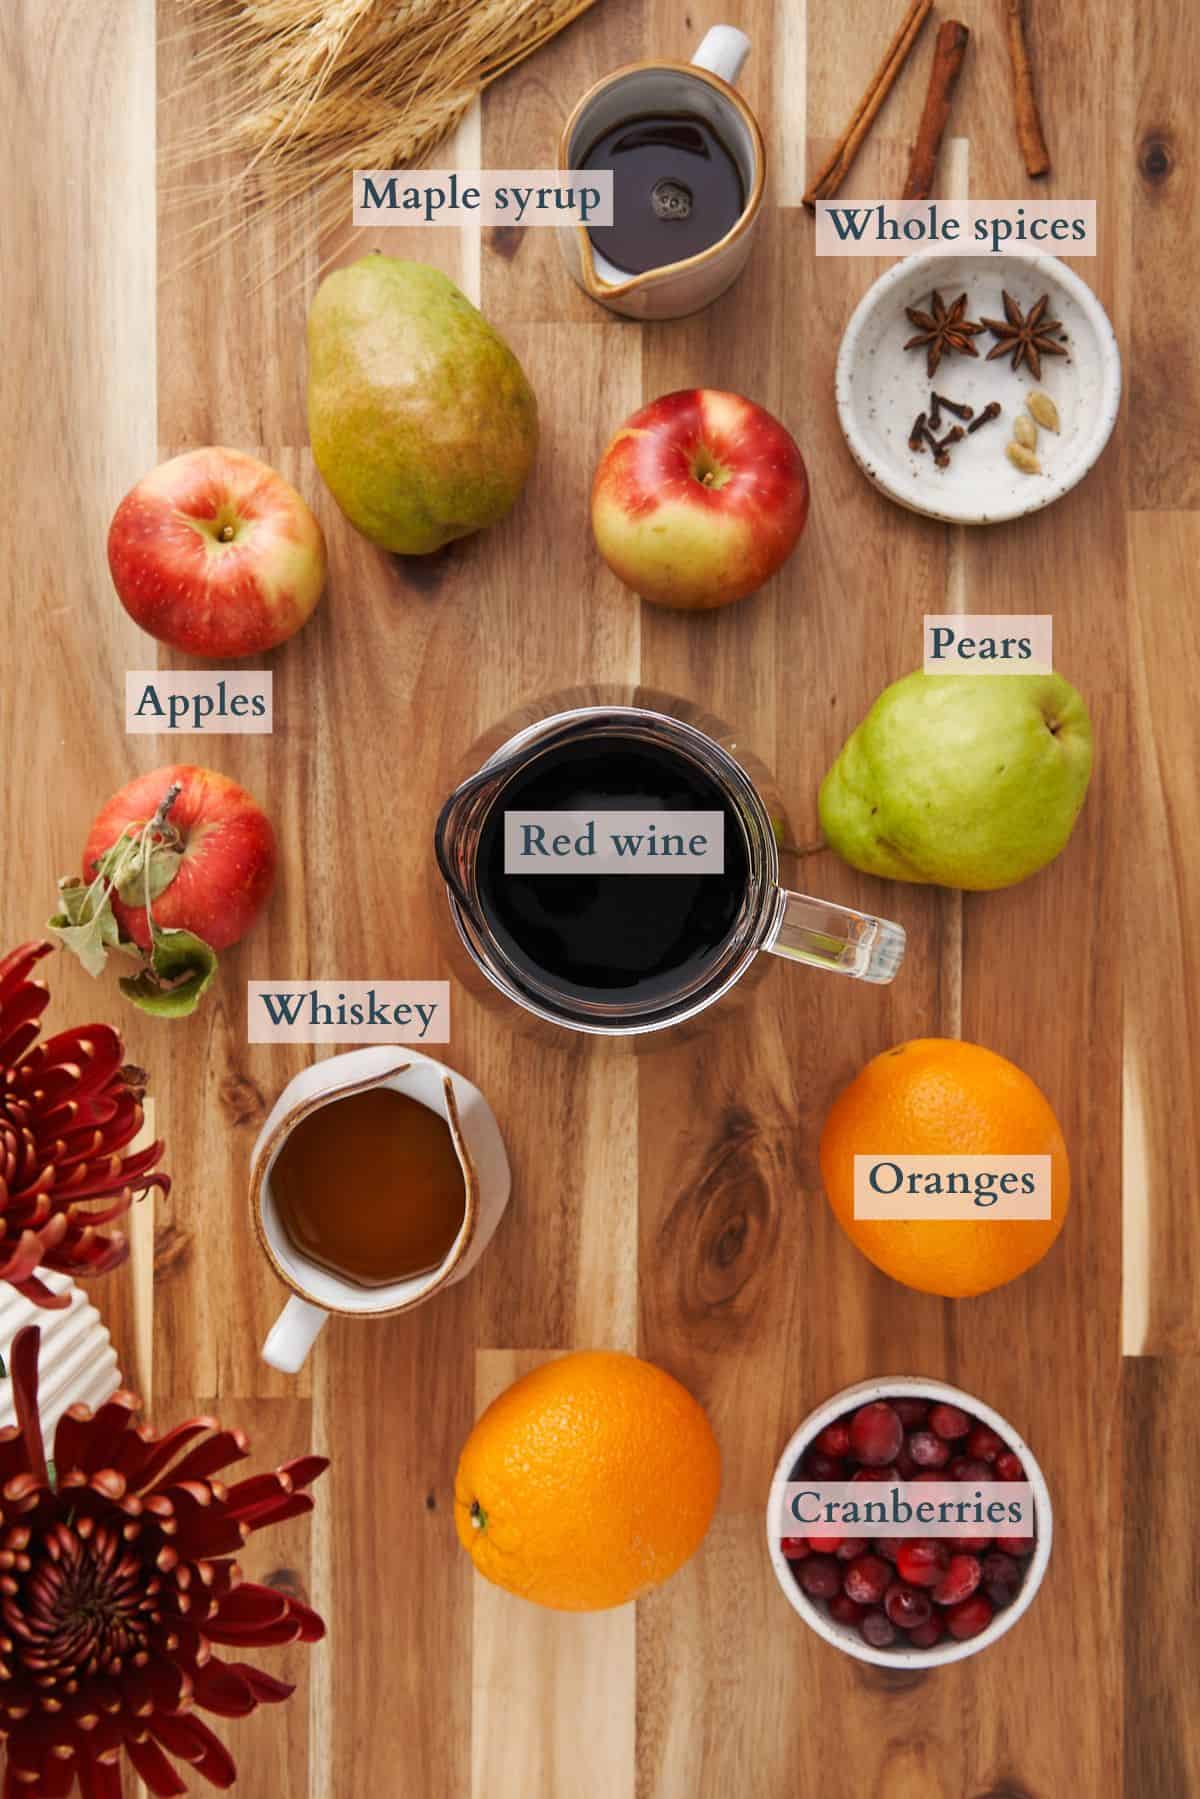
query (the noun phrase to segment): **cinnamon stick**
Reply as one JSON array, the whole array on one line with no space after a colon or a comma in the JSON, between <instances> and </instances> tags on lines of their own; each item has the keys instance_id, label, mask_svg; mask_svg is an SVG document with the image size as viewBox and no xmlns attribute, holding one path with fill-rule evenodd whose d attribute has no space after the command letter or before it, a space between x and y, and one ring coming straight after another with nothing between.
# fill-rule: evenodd
<instances>
[{"instance_id":1,"label":"cinnamon stick","mask_svg":"<svg viewBox=\"0 0 1200 1799\"><path fill-rule=\"evenodd\" d=\"M933 0L910 0L905 16L869 86L852 113L830 156L803 196L803 203L811 208L820 199L829 199L837 192L848 172L877 114L901 71L932 8Z\"/></svg>"},{"instance_id":2,"label":"cinnamon stick","mask_svg":"<svg viewBox=\"0 0 1200 1799\"><path fill-rule=\"evenodd\" d=\"M1049 173L1051 165L1034 88L1026 31L1025 0L1004 0L1007 18L1008 43L1012 70L1016 133L1028 175L1032 178L1042 177Z\"/></svg>"},{"instance_id":3,"label":"cinnamon stick","mask_svg":"<svg viewBox=\"0 0 1200 1799\"><path fill-rule=\"evenodd\" d=\"M938 157L954 94L970 36L968 28L958 21L948 20L939 27L923 113L911 153L908 176L903 194L904 200L927 199L932 193Z\"/></svg>"}]
</instances>

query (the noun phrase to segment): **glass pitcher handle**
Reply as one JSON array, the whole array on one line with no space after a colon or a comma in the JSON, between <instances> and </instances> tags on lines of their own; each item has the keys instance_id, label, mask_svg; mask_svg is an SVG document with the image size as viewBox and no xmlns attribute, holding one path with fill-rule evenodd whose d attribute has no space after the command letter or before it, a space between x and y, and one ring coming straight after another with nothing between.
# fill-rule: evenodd
<instances>
[{"instance_id":1,"label":"glass pitcher handle","mask_svg":"<svg viewBox=\"0 0 1200 1799\"><path fill-rule=\"evenodd\" d=\"M763 947L778 955L880 985L892 981L899 969L905 953L906 934L902 926L829 902L780 889L775 917Z\"/></svg>"}]
</instances>

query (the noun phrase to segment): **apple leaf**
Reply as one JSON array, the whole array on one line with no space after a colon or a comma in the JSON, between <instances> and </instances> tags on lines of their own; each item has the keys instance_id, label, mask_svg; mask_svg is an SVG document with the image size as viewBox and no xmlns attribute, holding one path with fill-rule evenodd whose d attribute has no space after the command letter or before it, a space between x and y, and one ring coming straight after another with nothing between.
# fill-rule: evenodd
<instances>
[{"instance_id":1,"label":"apple leaf","mask_svg":"<svg viewBox=\"0 0 1200 1799\"><path fill-rule=\"evenodd\" d=\"M119 933L108 890L102 882L87 886L77 878L63 878L58 884L61 909L50 918L47 927L67 950L76 955L87 972L95 978L104 970L108 949L118 947Z\"/></svg>"},{"instance_id":2,"label":"apple leaf","mask_svg":"<svg viewBox=\"0 0 1200 1799\"><path fill-rule=\"evenodd\" d=\"M126 996L142 1010L158 1016L179 1017L190 1015L215 976L218 964L216 954L210 946L192 932L176 929L157 931L148 964L138 976L122 978L119 984Z\"/></svg>"},{"instance_id":3,"label":"apple leaf","mask_svg":"<svg viewBox=\"0 0 1200 1799\"><path fill-rule=\"evenodd\" d=\"M148 831L142 830L135 837L125 833L96 861L97 872L115 886L121 901L128 906L143 906L154 901L173 881L182 860L182 851L171 842L155 841Z\"/></svg>"}]
</instances>

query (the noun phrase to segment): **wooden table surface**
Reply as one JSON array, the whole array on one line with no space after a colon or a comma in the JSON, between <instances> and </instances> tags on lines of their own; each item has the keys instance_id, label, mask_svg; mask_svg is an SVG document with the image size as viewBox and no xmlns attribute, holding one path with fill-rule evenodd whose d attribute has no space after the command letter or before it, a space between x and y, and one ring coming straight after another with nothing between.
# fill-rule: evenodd
<instances>
[{"instance_id":1,"label":"wooden table surface","mask_svg":"<svg viewBox=\"0 0 1200 1799\"><path fill-rule=\"evenodd\" d=\"M1034 0L1033 37L1058 196L1097 198L1099 255L1077 266L1111 312L1125 357L1126 395L1115 439L1086 483L1046 513L989 532L946 529L888 505L853 466L835 421L831 377L839 332L877 265L815 257L801 189L875 66L900 0L606 0L485 97L437 164L544 166L570 104L600 72L645 54L687 55L707 25L730 16L756 40L744 84L770 142L770 201L746 276L701 316L642 329L596 310L567 280L548 231L472 240L449 229L353 239L436 262L478 300L521 355L541 400L544 441L528 492L504 524L428 562L393 562L354 535L322 489L305 446L303 316L329 243L305 210L227 241L185 273L178 147L206 115L187 5L147 0L8 0L0 12L5 355L0 363L4 521L0 943L36 935L98 804L137 770L192 756L243 780L274 818L283 874L269 911L191 1022L150 1021L55 957L51 1020L112 1019L151 1078L174 1191L135 1220L133 1261L97 1289L127 1372L161 1424L209 1406L250 1432L263 1465L314 1446L333 1457L314 1518L256 1541L251 1569L306 1591L331 1626L317 1652L268 1652L301 1686L293 1703L228 1727L246 1799L698 1799L871 1799L1179 1799L1198 1791L1195 1508L1185 1487L1200 1391L1196 990L1200 986L1196 684L1200 677L1200 486L1193 311L1200 13L1180 0ZM257 1353L283 1295L253 1245L245 1200L249 1150L270 1101L313 1051L245 1044L247 978L444 976L443 920L429 884L431 822L465 746L521 699L583 681L641 682L689 696L730 721L777 772L800 844L815 843L818 779L877 691L918 663L923 612L1054 610L1056 664L1085 694L1097 732L1097 770L1079 827L1058 862L1016 890L967 896L862 878L822 849L792 863L794 884L906 923L910 954L893 988L871 989L780 964L742 1011L687 1041L538 1045L457 992L448 1059L488 1093L512 1149L515 1197L492 1248L468 1282L414 1315L371 1326L334 1321L298 1379L272 1373ZM850 1381L893 1371L940 1375L985 1395L1035 1445L1056 1499L1056 1551L1035 1609L986 1656L924 1676L852 1664L807 1633L777 1592L763 1546L763 1499L780 1446L809 1407ZM709 1409L726 1462L720 1511L702 1553L637 1609L580 1618L537 1611L477 1580L452 1530L452 1473L471 1420L493 1392L540 1358L591 1344L635 1349L679 1375ZM912 1294L876 1272L839 1233L821 1194L815 1146L830 1097L873 1052L923 1034L964 1035L1014 1058L1052 1097L1073 1155L1074 1209L1054 1253L1011 1287L958 1305ZM160 457L213 441L257 452L296 480L321 514L333 557L329 594L304 632L274 655L276 734L171 743L123 735L123 671L172 662L119 609L104 564L105 527L118 496ZM611 579L592 550L584 500L595 458L616 423L646 398L693 383L744 391L783 418L804 448L814 487L813 517L799 551L761 596L709 618L645 608ZM954 191L1004 197L1029 192L1013 139L1000 0L960 0L973 39L940 176ZM931 31L869 139L846 193L897 193L928 67Z\"/></svg>"}]
</instances>

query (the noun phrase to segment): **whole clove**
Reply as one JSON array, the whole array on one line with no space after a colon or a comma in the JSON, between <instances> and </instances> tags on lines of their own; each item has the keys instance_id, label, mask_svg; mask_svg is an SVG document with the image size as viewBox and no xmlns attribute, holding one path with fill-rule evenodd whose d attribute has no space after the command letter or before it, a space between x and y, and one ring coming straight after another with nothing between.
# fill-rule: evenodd
<instances>
[{"instance_id":1,"label":"whole clove","mask_svg":"<svg viewBox=\"0 0 1200 1799\"><path fill-rule=\"evenodd\" d=\"M930 397L930 405L928 414L930 426L935 432L941 429L941 403L939 395L931 390Z\"/></svg>"},{"instance_id":2,"label":"whole clove","mask_svg":"<svg viewBox=\"0 0 1200 1799\"><path fill-rule=\"evenodd\" d=\"M935 449L945 452L952 445L962 440L966 434L961 425L954 425L941 440L936 441Z\"/></svg>"},{"instance_id":3,"label":"whole clove","mask_svg":"<svg viewBox=\"0 0 1200 1799\"><path fill-rule=\"evenodd\" d=\"M987 405L977 417L973 418L971 422L967 427L967 433L972 434L985 424L1000 416L1002 409L1001 403L993 401Z\"/></svg>"},{"instance_id":4,"label":"whole clove","mask_svg":"<svg viewBox=\"0 0 1200 1799\"><path fill-rule=\"evenodd\" d=\"M909 449L916 453L925 453L926 412L922 411L916 416L908 440Z\"/></svg>"},{"instance_id":5,"label":"whole clove","mask_svg":"<svg viewBox=\"0 0 1200 1799\"><path fill-rule=\"evenodd\" d=\"M974 408L968 404L955 402L943 395L931 394L931 399L941 408L943 408L957 418L964 421L969 420L974 416Z\"/></svg>"}]
</instances>

